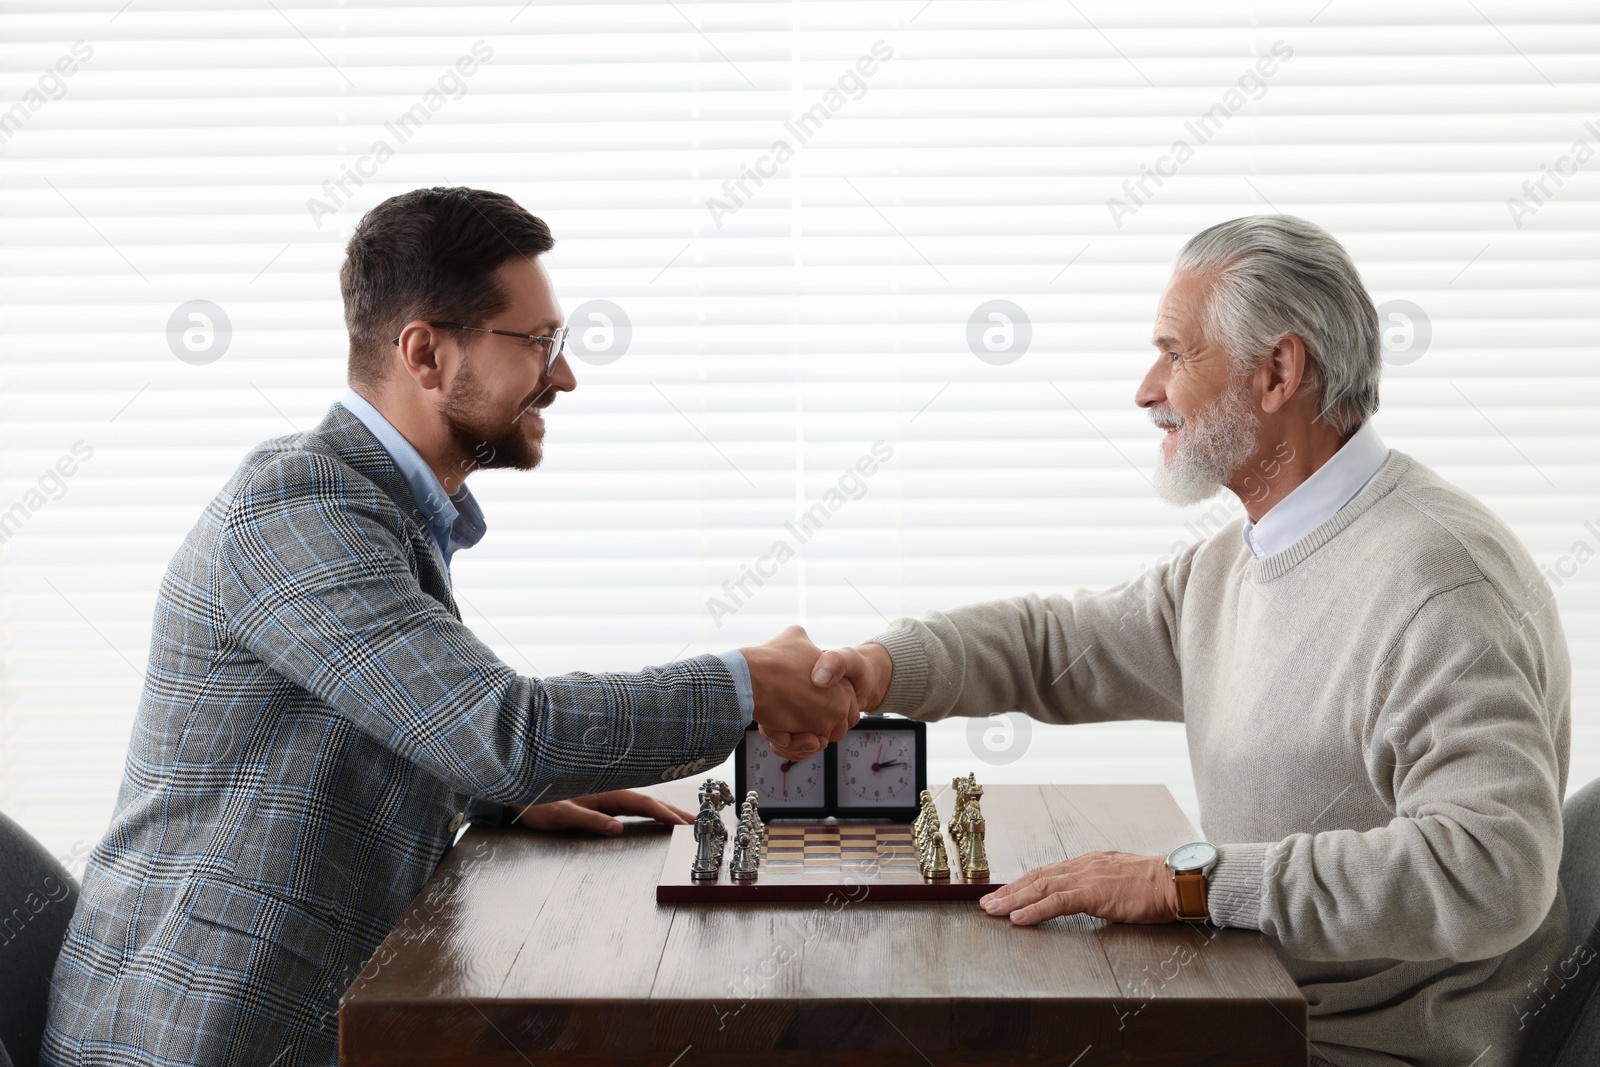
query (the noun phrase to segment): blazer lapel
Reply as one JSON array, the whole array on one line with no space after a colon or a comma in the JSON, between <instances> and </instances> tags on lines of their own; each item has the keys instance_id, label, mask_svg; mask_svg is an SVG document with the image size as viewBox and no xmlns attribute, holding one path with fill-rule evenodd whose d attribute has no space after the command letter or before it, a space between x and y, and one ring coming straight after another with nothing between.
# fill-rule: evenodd
<instances>
[{"instance_id":1,"label":"blazer lapel","mask_svg":"<svg viewBox=\"0 0 1600 1067\"><path fill-rule=\"evenodd\" d=\"M322 440L345 464L375 484L391 498L404 519L406 533L412 542L419 565L418 580L424 591L445 605L458 621L461 616L451 590L449 573L435 538L420 516L416 502L398 466L388 452L359 419L341 404L335 403L322 421L311 433Z\"/></svg>"}]
</instances>

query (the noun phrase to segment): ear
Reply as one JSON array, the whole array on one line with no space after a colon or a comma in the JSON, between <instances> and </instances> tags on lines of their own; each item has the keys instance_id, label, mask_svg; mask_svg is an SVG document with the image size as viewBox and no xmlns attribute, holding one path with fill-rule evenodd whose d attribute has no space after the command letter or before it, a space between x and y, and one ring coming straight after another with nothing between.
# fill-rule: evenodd
<instances>
[{"instance_id":1,"label":"ear","mask_svg":"<svg viewBox=\"0 0 1600 1067\"><path fill-rule=\"evenodd\" d=\"M1275 413L1285 407L1297 393L1304 378L1308 358L1303 340L1297 334L1289 333L1280 338L1264 363L1259 373L1264 376L1264 390L1260 402L1264 413Z\"/></svg>"},{"instance_id":2,"label":"ear","mask_svg":"<svg viewBox=\"0 0 1600 1067\"><path fill-rule=\"evenodd\" d=\"M447 370L441 364L441 347L445 341L445 335L422 320L414 320L405 324L398 335L398 346L399 359L405 370L421 389L428 391L442 389Z\"/></svg>"}]
</instances>

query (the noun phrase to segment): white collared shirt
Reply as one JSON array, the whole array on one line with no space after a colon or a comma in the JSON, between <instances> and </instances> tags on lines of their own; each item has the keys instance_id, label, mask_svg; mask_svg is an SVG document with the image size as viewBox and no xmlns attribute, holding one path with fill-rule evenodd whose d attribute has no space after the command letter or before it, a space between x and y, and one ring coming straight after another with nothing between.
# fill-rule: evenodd
<instances>
[{"instance_id":1,"label":"white collared shirt","mask_svg":"<svg viewBox=\"0 0 1600 1067\"><path fill-rule=\"evenodd\" d=\"M1246 546L1255 558L1262 559L1288 548L1331 518L1360 493L1386 462L1389 452L1369 419L1334 455L1255 523L1246 521L1242 531Z\"/></svg>"}]
</instances>

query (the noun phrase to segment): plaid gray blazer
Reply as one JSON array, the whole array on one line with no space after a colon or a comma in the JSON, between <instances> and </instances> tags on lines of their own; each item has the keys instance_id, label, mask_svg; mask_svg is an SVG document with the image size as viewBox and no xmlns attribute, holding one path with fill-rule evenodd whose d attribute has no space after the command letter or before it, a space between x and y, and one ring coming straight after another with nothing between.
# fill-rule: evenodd
<instances>
[{"instance_id":1,"label":"plaid gray blazer","mask_svg":"<svg viewBox=\"0 0 1600 1067\"><path fill-rule=\"evenodd\" d=\"M745 729L732 674L711 655L628 674L571 674L542 680L523 676L500 661L460 620L443 561L395 463L360 421L337 403L316 430L268 441L250 453L180 546L161 584L144 687L111 827L88 859L78 907L55 969L42 1064L291 1065L336 1063L336 1001L435 869L470 796L524 804L686 776L725 759Z\"/></svg>"}]
</instances>

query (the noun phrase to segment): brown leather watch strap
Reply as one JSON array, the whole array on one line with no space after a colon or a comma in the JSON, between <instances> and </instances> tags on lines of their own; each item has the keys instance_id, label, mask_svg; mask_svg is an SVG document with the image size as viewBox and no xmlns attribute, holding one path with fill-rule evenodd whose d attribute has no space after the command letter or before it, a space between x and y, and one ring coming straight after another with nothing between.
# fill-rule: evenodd
<instances>
[{"instance_id":1,"label":"brown leather watch strap","mask_svg":"<svg viewBox=\"0 0 1600 1067\"><path fill-rule=\"evenodd\" d=\"M1197 872L1175 873L1173 876L1179 903L1179 911L1178 918L1185 921L1209 921L1209 912L1206 892L1207 888L1204 874Z\"/></svg>"}]
</instances>

